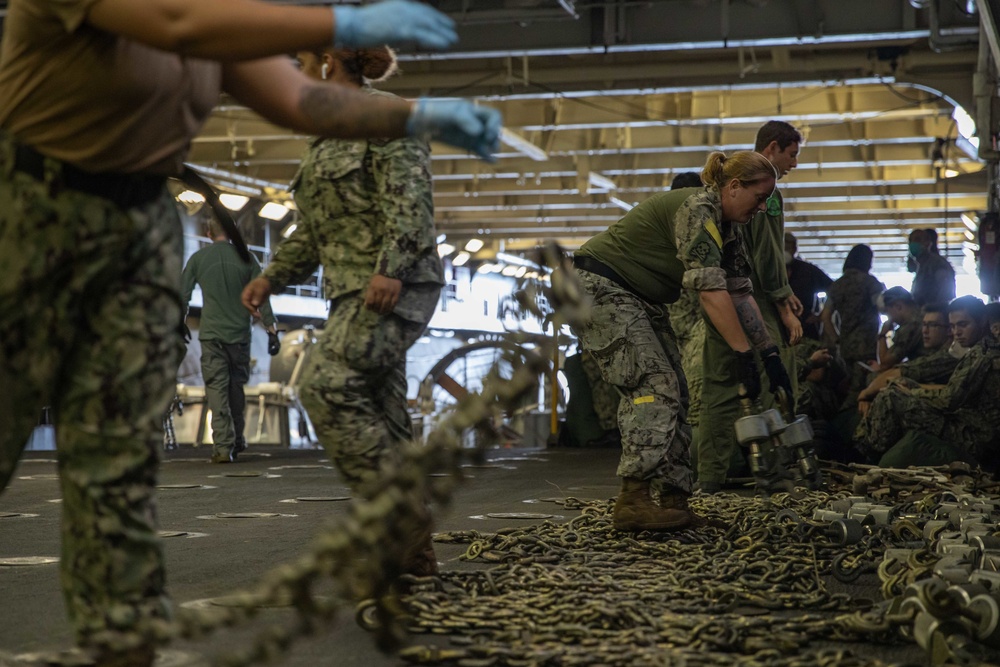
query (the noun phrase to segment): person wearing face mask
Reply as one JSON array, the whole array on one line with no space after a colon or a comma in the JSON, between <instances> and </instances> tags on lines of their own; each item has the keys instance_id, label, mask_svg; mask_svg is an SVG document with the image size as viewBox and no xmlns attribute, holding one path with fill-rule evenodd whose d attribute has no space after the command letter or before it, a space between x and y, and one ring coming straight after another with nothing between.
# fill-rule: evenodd
<instances>
[{"instance_id":1,"label":"person wearing face mask","mask_svg":"<svg viewBox=\"0 0 1000 667\"><path fill-rule=\"evenodd\" d=\"M925 229L916 229L910 233L908 243L909 256L913 258L916 269L910 292L919 307L931 303L948 303L956 296L956 280L954 270L949 261L934 250L935 240Z\"/></svg>"},{"instance_id":2,"label":"person wearing face mask","mask_svg":"<svg viewBox=\"0 0 1000 667\"><path fill-rule=\"evenodd\" d=\"M783 198L776 188L769 196L765 207L755 214L755 224L746 227L744 235L750 260L751 280L761 315L769 336L778 350L784 367L791 373L793 391L788 393L788 400L794 402L797 370L793 346L797 345L802 335L802 327L798 316L802 311L802 305L789 285L782 254L784 227ZM733 363L731 348L720 332L707 322L703 361L702 408L697 439L698 484L703 492L712 493L720 490L730 470L736 474L746 467L742 451L736 442L734 423L742 415L737 387L727 370ZM783 121L769 121L758 129L754 150L771 163L778 181L796 167L802 136L794 127ZM761 397L764 409L774 407L770 394Z\"/></svg>"},{"instance_id":3,"label":"person wearing face mask","mask_svg":"<svg viewBox=\"0 0 1000 667\"><path fill-rule=\"evenodd\" d=\"M797 239L791 232L784 232L784 262L789 285L803 307L798 316L803 330L803 337L816 341L821 341L821 322L820 315L823 305L819 297L820 293L826 293L833 281L824 271L814 264L805 261L797 257Z\"/></svg>"},{"instance_id":4,"label":"person wearing face mask","mask_svg":"<svg viewBox=\"0 0 1000 667\"><path fill-rule=\"evenodd\" d=\"M762 393L756 351L762 356L772 392L780 386L790 392L791 384L775 344L769 335L752 292L750 260L743 241L743 229L765 205L775 186L775 170L764 156L753 152L711 153L701 175L705 188L684 188L654 195L631 210L622 219L585 243L575 254L573 262L583 286L593 301L590 320L576 332L582 347L592 353L605 380L618 388L622 396L617 413L622 437L622 453L617 472L623 483L612 512L615 529L626 531L673 531L699 522L687 503L694 487L689 450L691 435L686 419L688 405L686 384L667 306L678 299L682 287L697 290L704 313L733 352L726 372L733 386L743 383L754 400Z\"/></svg>"},{"instance_id":5,"label":"person wearing face mask","mask_svg":"<svg viewBox=\"0 0 1000 667\"><path fill-rule=\"evenodd\" d=\"M973 296L962 296L948 304L948 317L955 340L970 350L959 362L945 384L921 384L903 377L894 380L876 396L860 425L856 436L858 447L871 461L887 467L904 467L908 465L939 465L959 460L977 463L989 470L996 470L1000 457L995 447L1000 425L1000 344L987 332L985 303Z\"/></svg>"},{"instance_id":6,"label":"person wearing face mask","mask_svg":"<svg viewBox=\"0 0 1000 667\"><path fill-rule=\"evenodd\" d=\"M378 479L384 466L399 460L399 451L413 439L406 399L406 352L423 333L434 312L444 283L442 263L437 251L432 192L430 145L417 138L352 140L316 138L310 144L291 187L302 218L295 232L280 244L273 259L261 276L248 284L243 292L243 304L254 314L270 294L301 282L322 265L326 297L331 301L328 319L301 378L301 397L322 444L356 496ZM394 52L386 47L369 49L328 49L297 54L303 73L330 86L350 86L374 97L395 99L394 95L376 90L370 84L389 78L397 69ZM437 563L431 541L431 519L427 507L416 507L422 527L410 536L403 572L423 577L437 572Z\"/></svg>"}]
</instances>

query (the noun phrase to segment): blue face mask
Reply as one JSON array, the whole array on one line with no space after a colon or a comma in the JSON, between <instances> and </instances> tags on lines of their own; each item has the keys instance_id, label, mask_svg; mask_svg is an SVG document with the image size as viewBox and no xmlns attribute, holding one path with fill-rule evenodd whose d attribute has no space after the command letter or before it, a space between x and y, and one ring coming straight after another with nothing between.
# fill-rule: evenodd
<instances>
[{"instance_id":1,"label":"blue face mask","mask_svg":"<svg viewBox=\"0 0 1000 667\"><path fill-rule=\"evenodd\" d=\"M908 245L909 253L914 257L919 257L925 250L923 244L915 242L909 242Z\"/></svg>"}]
</instances>

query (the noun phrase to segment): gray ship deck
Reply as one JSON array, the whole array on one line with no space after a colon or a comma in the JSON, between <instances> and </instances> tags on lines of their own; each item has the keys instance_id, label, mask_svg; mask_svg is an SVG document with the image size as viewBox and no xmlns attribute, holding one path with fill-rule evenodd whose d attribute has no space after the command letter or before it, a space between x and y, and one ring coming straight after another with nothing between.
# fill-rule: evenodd
<instances>
[{"instance_id":1,"label":"gray ship deck","mask_svg":"<svg viewBox=\"0 0 1000 667\"><path fill-rule=\"evenodd\" d=\"M345 502L282 502L299 498L346 495L346 490L321 451L250 449L235 466L209 465L204 449L183 448L167 453L159 484L159 505L162 530L188 533L165 539L168 568L168 590L178 605L223 596L253 584L266 570L301 555L322 522L345 511ZM511 525L524 526L527 520L487 518L490 513L549 513L556 522L572 520L580 511L543 501L553 497L608 499L617 493L617 449L550 449L546 450L492 450L489 457L495 466L468 468L469 477L449 507L437 515L437 532L475 530L487 533ZM10 655L66 649L73 644L59 589L57 564L0 568L0 652ZM7 513L31 514L0 519L0 558L43 556L54 557L59 555L59 495L52 452L26 452L11 486L0 499L0 517ZM370 635L355 623L353 609L348 607L329 630L301 641L276 665L344 665L374 667L404 664L401 659L377 651ZM245 645L268 619L287 618L288 610L266 609L250 629L228 630L200 641L179 641L160 653L158 665L204 664L205 659ZM926 654L914 644L869 642L843 646L863 660L840 664L874 664L878 660L893 664L927 664ZM445 543L435 545L443 572L482 570L491 565L458 560L468 545ZM853 595L880 600L877 578L872 572L852 585L829 584ZM254 519L202 518L216 513L279 513L288 516ZM413 635L414 643L445 645L444 635ZM694 664L673 657L665 650L661 664ZM268 473L257 477L222 476L253 471ZM733 662L716 659L715 664L737 664ZM758 608L753 614L773 613Z\"/></svg>"}]
</instances>

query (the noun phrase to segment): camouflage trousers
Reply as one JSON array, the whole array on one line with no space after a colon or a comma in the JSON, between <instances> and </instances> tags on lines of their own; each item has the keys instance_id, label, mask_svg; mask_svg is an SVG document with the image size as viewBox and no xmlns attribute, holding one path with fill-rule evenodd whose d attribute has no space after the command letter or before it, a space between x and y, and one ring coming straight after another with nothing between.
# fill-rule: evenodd
<instances>
[{"instance_id":1,"label":"camouflage trousers","mask_svg":"<svg viewBox=\"0 0 1000 667\"><path fill-rule=\"evenodd\" d=\"M973 410L962 408L951 411L945 411L924 397L912 395L908 392L921 386L916 382L906 378L898 378L877 394L868 411L856 430L855 438L862 453L875 463L910 431L938 438L966 452L968 457L987 459L993 458L995 432L991 429L982 415ZM913 461L912 465L924 465Z\"/></svg>"},{"instance_id":2,"label":"camouflage trousers","mask_svg":"<svg viewBox=\"0 0 1000 667\"><path fill-rule=\"evenodd\" d=\"M246 402L244 388L249 378L250 368L250 343L226 343L216 340L202 340L201 365L205 384L206 400L212 412L212 434L214 454L228 458L230 450L236 443L244 441Z\"/></svg>"},{"instance_id":3,"label":"camouflage trousers","mask_svg":"<svg viewBox=\"0 0 1000 667\"><path fill-rule=\"evenodd\" d=\"M0 136L0 316L0 386L5 394L0 402L0 489L7 485L44 405L52 405L57 438L62 520L61 580L70 618L81 644L95 646L140 640L151 624L170 615L164 588L163 552L157 533L154 492L162 440L162 417L175 391L176 371L184 352L180 290L182 235L174 201L165 191L157 201L125 212L103 199L54 187L12 170L11 144Z\"/></svg>"},{"instance_id":4,"label":"camouflage trousers","mask_svg":"<svg viewBox=\"0 0 1000 667\"><path fill-rule=\"evenodd\" d=\"M692 326L690 331L686 332L686 340L680 348L683 370L687 382L690 399L688 420L692 427L698 426L700 420L703 380L702 359L706 330L704 319L699 317Z\"/></svg>"},{"instance_id":5,"label":"camouflage trousers","mask_svg":"<svg viewBox=\"0 0 1000 667\"><path fill-rule=\"evenodd\" d=\"M602 376L600 369L597 363L589 352L584 351L581 355L582 366L591 389L593 407L601 428L606 432L617 428L617 414L618 406L621 397L616 388L605 381Z\"/></svg>"},{"instance_id":6,"label":"camouflage trousers","mask_svg":"<svg viewBox=\"0 0 1000 667\"><path fill-rule=\"evenodd\" d=\"M661 491L675 489L689 494L694 486L690 463L691 428L687 423L688 393L678 351L666 307L648 304L611 280L586 271L578 271L582 284L593 300L590 320L577 332L582 347L593 355L606 381L618 388L622 395L618 407L618 421L623 449L617 473L620 477L650 480L653 487Z\"/></svg>"},{"instance_id":7,"label":"camouflage trousers","mask_svg":"<svg viewBox=\"0 0 1000 667\"><path fill-rule=\"evenodd\" d=\"M437 305L441 287L435 284L404 285L400 300L417 319L404 318L395 313L380 315L364 307L364 293L350 293L337 298L332 303L327 323L310 355L302 380L301 397L321 443L352 489L356 490L376 477L382 464L398 453L399 446L413 437L410 417L407 410L405 365L407 351L423 333Z\"/></svg>"}]
</instances>

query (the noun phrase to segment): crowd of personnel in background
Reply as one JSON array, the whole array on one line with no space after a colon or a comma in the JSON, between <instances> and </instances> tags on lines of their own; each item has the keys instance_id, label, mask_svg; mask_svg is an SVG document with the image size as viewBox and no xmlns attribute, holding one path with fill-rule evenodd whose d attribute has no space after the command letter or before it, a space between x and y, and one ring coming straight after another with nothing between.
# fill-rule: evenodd
<instances>
[{"instance_id":1,"label":"crowd of personnel in background","mask_svg":"<svg viewBox=\"0 0 1000 667\"><path fill-rule=\"evenodd\" d=\"M745 274L750 280L760 322L774 348L765 355L757 345L756 362L781 366L791 376L784 406L789 413L808 415L813 425L820 458L900 465L927 465L959 459L994 469L1000 464L996 451L1000 426L1000 384L999 305L956 295L955 271L939 250L934 229L914 229L907 238L908 267L915 275L910 289L887 286L871 273L875 253L866 245L853 246L844 260L842 274L836 279L798 256L798 237L785 231L782 194L775 187L748 223L739 225L741 253L723 259L728 291ZM735 442L734 423L741 416L738 390L746 374L739 348L716 329L702 299L707 291L690 288L685 282L664 311L681 357L682 374L688 390L686 426L691 428L690 462L697 489L710 494L749 474L745 454ZM796 166L803 137L789 124L773 120L760 128L754 150L770 162L776 182ZM639 410L624 399L629 394L613 376L611 383L620 390L601 412L621 418ZM671 188L689 198L699 191L711 191L694 171L677 175ZM779 406L780 393L760 392L758 408ZM602 350L584 333L580 341L587 357L601 356ZM589 242L579 254L585 280L593 263ZM616 276L629 292L629 279ZM629 223L635 215L624 217L617 225ZM677 251L682 261L684 252L678 238ZM660 258L667 266L675 257Z\"/></svg>"}]
</instances>

